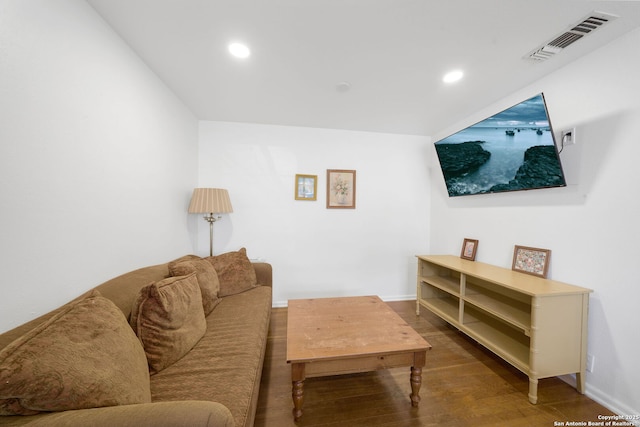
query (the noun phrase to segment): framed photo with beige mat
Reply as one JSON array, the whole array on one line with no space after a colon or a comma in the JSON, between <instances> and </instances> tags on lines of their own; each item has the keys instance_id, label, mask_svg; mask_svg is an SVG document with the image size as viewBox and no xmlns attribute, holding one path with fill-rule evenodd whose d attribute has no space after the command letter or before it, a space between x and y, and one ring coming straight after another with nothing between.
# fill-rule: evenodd
<instances>
[{"instance_id":1,"label":"framed photo with beige mat","mask_svg":"<svg viewBox=\"0 0 640 427\"><path fill-rule=\"evenodd\" d=\"M465 238L462 246L460 258L475 261L479 240Z\"/></svg>"},{"instance_id":2,"label":"framed photo with beige mat","mask_svg":"<svg viewBox=\"0 0 640 427\"><path fill-rule=\"evenodd\" d=\"M326 205L327 209L355 209L356 201L356 170L327 170L327 198Z\"/></svg>"},{"instance_id":3,"label":"framed photo with beige mat","mask_svg":"<svg viewBox=\"0 0 640 427\"><path fill-rule=\"evenodd\" d=\"M516 245L514 249L513 261L512 266L512 270L544 278L547 277L549 267L551 251L547 249L543 249Z\"/></svg>"}]
</instances>

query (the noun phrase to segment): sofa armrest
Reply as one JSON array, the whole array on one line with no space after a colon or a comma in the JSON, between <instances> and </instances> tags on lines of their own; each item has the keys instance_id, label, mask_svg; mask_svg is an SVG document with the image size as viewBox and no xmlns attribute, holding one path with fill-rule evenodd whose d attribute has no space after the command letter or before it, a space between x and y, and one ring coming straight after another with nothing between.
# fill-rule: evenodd
<instances>
[{"instance_id":1,"label":"sofa armrest","mask_svg":"<svg viewBox=\"0 0 640 427\"><path fill-rule=\"evenodd\" d=\"M59 412L34 417L34 422L26 424L30 427L73 426L109 427L117 426L124 427L174 427L178 426L217 427L235 427L235 422L233 416L225 406L217 402L199 401L172 401L96 408Z\"/></svg>"},{"instance_id":2,"label":"sofa armrest","mask_svg":"<svg viewBox=\"0 0 640 427\"><path fill-rule=\"evenodd\" d=\"M272 287L272 268L271 264L263 262L253 262L252 264L256 273L257 283L260 285Z\"/></svg>"}]
</instances>

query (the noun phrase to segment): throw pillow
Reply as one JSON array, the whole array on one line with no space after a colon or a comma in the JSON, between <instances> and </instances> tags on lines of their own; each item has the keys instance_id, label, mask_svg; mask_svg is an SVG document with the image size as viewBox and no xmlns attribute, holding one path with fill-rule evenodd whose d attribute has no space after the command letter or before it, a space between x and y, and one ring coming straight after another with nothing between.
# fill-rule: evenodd
<instances>
[{"instance_id":1,"label":"throw pillow","mask_svg":"<svg viewBox=\"0 0 640 427\"><path fill-rule=\"evenodd\" d=\"M186 261L201 259L201 257L192 254L188 254L178 258L169 262L168 265L169 271L175 264L180 263Z\"/></svg>"},{"instance_id":2,"label":"throw pillow","mask_svg":"<svg viewBox=\"0 0 640 427\"><path fill-rule=\"evenodd\" d=\"M237 294L253 288L257 285L257 280L255 271L251 262L247 256L245 247L238 251L225 253L217 256L212 256L204 258L212 264L216 271L220 282L220 286L219 297Z\"/></svg>"},{"instance_id":3,"label":"throw pillow","mask_svg":"<svg viewBox=\"0 0 640 427\"><path fill-rule=\"evenodd\" d=\"M201 293L204 312L206 317L220 302L218 296L220 285L216 271L211 264L202 258L198 258L176 263L171 263L169 267L170 276L184 276L192 273L196 273L196 277Z\"/></svg>"},{"instance_id":4,"label":"throw pillow","mask_svg":"<svg viewBox=\"0 0 640 427\"><path fill-rule=\"evenodd\" d=\"M148 367L144 351L121 311L109 300L94 291L86 298L70 304L62 311L21 337L0 351L0 415L30 415L45 411L60 411L142 403L149 403L151 399Z\"/></svg>"},{"instance_id":5,"label":"throw pillow","mask_svg":"<svg viewBox=\"0 0 640 427\"><path fill-rule=\"evenodd\" d=\"M202 337L206 331L206 323L202 303L202 299L195 272L188 276L170 277L143 287L133 305L130 322L144 348L149 366L152 375L171 365L183 357Z\"/></svg>"}]
</instances>

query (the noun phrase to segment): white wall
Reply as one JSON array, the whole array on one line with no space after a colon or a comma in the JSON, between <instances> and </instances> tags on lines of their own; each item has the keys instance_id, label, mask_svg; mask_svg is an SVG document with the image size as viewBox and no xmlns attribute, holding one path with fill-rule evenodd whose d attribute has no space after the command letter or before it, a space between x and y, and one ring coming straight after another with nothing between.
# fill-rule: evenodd
<instances>
[{"instance_id":1,"label":"white wall","mask_svg":"<svg viewBox=\"0 0 640 427\"><path fill-rule=\"evenodd\" d=\"M595 357L594 372L587 374L587 394L619 413L632 415L640 413L640 370L636 369L639 351L637 311L640 294L637 243L640 239L640 201L637 190L637 165L640 158L640 80L636 77L640 64L640 30L628 35L528 87L434 137L435 140L539 92L544 91L555 133L573 126L577 127L577 145L565 147L561 157L570 184L567 188L540 190L530 192L447 198L440 170L432 166L431 249L433 253L459 253L463 237L480 239L477 260L510 268L515 244L552 249L550 278L594 289L590 301L588 353Z\"/></svg>"},{"instance_id":2,"label":"white wall","mask_svg":"<svg viewBox=\"0 0 640 427\"><path fill-rule=\"evenodd\" d=\"M0 15L0 236L0 331L7 330L51 309L109 278L144 265L163 262L192 250L186 209L191 192L197 181L197 120L83 0L3 0Z\"/></svg>"},{"instance_id":3,"label":"white wall","mask_svg":"<svg viewBox=\"0 0 640 427\"><path fill-rule=\"evenodd\" d=\"M319 129L216 122L200 122L199 185L229 189L234 211L215 224L214 252L219 253L245 246L251 258L263 258L274 265L274 304L285 305L288 299L313 297L378 294L385 300L415 297L416 254L428 252L429 179L426 168L426 153L429 148L428 138L421 137ZM356 209L326 209L326 169L356 169ZM318 201L295 201L294 196L295 174L318 175ZM208 225L200 218L200 255L208 254Z\"/></svg>"}]
</instances>

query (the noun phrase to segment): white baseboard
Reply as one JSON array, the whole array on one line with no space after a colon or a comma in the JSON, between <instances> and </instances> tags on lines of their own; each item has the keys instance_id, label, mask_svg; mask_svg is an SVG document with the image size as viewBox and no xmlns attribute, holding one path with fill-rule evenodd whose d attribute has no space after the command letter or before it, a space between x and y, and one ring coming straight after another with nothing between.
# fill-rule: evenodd
<instances>
[{"instance_id":1,"label":"white baseboard","mask_svg":"<svg viewBox=\"0 0 640 427\"><path fill-rule=\"evenodd\" d=\"M417 295L413 294L414 295L409 295L387 296L383 296L379 297L386 302L395 301L400 301L415 300ZM288 306L288 300L282 300L280 301L272 301L272 308L283 308Z\"/></svg>"},{"instance_id":2,"label":"white baseboard","mask_svg":"<svg viewBox=\"0 0 640 427\"><path fill-rule=\"evenodd\" d=\"M409 295L389 296L382 296L380 297L383 301L387 302L394 301L406 301L410 300L414 301L416 300L416 296L414 293L413 295Z\"/></svg>"},{"instance_id":3,"label":"white baseboard","mask_svg":"<svg viewBox=\"0 0 640 427\"><path fill-rule=\"evenodd\" d=\"M284 301L273 301L272 303L272 307L275 308L283 308L288 306L288 302L286 300Z\"/></svg>"}]
</instances>

